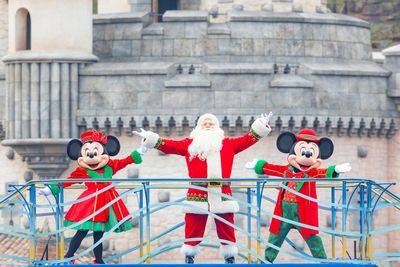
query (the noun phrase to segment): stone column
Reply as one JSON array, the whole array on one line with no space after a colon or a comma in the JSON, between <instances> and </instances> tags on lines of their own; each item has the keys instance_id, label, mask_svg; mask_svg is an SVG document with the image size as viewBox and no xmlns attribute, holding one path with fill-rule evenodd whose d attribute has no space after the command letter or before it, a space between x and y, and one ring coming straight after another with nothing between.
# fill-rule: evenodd
<instances>
[{"instance_id":1,"label":"stone column","mask_svg":"<svg viewBox=\"0 0 400 267\"><path fill-rule=\"evenodd\" d=\"M50 117L50 63L40 63L40 138L50 138L50 125L49 121Z\"/></svg>"},{"instance_id":2,"label":"stone column","mask_svg":"<svg viewBox=\"0 0 400 267\"><path fill-rule=\"evenodd\" d=\"M39 73L40 68L38 63L34 63L32 64L31 65L31 73L30 84L31 88L30 111L31 118L30 122L31 134L30 138L39 138L40 134L40 83L39 85L40 77L40 71Z\"/></svg>"},{"instance_id":3,"label":"stone column","mask_svg":"<svg viewBox=\"0 0 400 267\"><path fill-rule=\"evenodd\" d=\"M96 56L59 53L53 53L49 54L29 51L23 51L8 55L3 60L6 65L7 71L7 120L9 127L7 138L2 144L8 146L12 146L27 162L31 169L35 171L40 177L58 177L68 166L68 161L65 152L66 145L71 137L78 137L78 128L76 118L76 113L78 106L79 65L97 61Z\"/></svg>"}]
</instances>

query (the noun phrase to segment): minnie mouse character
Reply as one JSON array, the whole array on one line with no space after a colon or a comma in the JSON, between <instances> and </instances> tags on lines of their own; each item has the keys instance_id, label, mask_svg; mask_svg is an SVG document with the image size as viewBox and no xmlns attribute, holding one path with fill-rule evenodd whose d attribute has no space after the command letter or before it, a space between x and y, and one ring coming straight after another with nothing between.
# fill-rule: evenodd
<instances>
[{"instance_id":1,"label":"minnie mouse character","mask_svg":"<svg viewBox=\"0 0 400 267\"><path fill-rule=\"evenodd\" d=\"M142 147L132 152L131 155L123 159L110 159L110 156L116 156L120 149L120 143L116 137L109 135L105 135L101 132L92 130L81 134L81 140L75 138L69 142L67 148L67 153L70 159L77 161L78 167L72 172L68 178L83 178L96 180L99 182L89 182L85 183L87 189L78 197L81 201L71 206L65 217L64 226L76 225L72 228L77 230L71 241L68 251L64 258L72 258L90 229L93 231L94 243L98 242L102 237L105 232L111 230L115 225L120 224L114 231L117 232L127 231L133 228L130 220L125 218L130 214L127 208L120 198L109 207L94 215L93 214L97 212L105 206L120 197L115 187L111 187L112 182L101 182L101 179L108 178L131 163L140 164L142 161L141 155L145 154L146 148ZM95 257L94 264L104 264L102 257L102 242L93 249ZM53 185L39 191L40 195L58 194L60 185ZM66 182L62 184L66 188L77 182ZM107 187L110 188L100 193L96 193ZM90 218L85 221L80 222L86 218ZM124 223L119 222L125 219Z\"/></svg>"},{"instance_id":2,"label":"minnie mouse character","mask_svg":"<svg viewBox=\"0 0 400 267\"><path fill-rule=\"evenodd\" d=\"M339 165L334 165L327 168L319 168L323 160L328 158L332 155L334 148L333 142L328 138L319 138L313 130L305 128L299 131L297 135L290 132L285 132L279 135L277 142L277 149L283 153L289 153L288 158L289 165L276 165L268 163L264 160L256 160L246 163L246 168L253 168L257 174L263 174L285 178L326 178L338 177L339 173L349 172L351 169L350 163L346 163ZM274 212L274 215L285 218L289 220L316 227L318 227L318 206L317 202L309 200L282 188L280 188ZM272 217L268 242L280 248L290 229L295 228L299 231L309 247L314 258L327 258L322 241L318 235L318 230L298 226ZM284 186L311 198L316 199L316 181L310 182L298 181L300 182L283 182ZM265 250L265 259L272 263L278 255L279 251L268 246Z\"/></svg>"}]
</instances>

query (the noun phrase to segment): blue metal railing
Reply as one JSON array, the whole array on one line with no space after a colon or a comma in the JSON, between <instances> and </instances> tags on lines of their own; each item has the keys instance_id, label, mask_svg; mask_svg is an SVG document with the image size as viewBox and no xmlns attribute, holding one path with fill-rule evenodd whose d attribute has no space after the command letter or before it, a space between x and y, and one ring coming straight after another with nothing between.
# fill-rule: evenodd
<instances>
[{"instance_id":1,"label":"blue metal railing","mask_svg":"<svg viewBox=\"0 0 400 267\"><path fill-rule=\"evenodd\" d=\"M151 263L154 258L159 258L170 253L181 246L183 242L201 240L201 247L217 248L222 240L211 237L187 240L173 235L178 230L183 233L183 214L176 216L175 224L159 229L155 224L156 220L168 216L171 208L190 206L184 199L183 195L187 188L194 188L220 195L230 200L236 200L242 207L237 216L245 216L245 227L230 223L219 216L208 211L204 213L233 227L239 235L244 236L245 240L238 240L239 256L247 263L266 263L262 247L269 246L278 250L287 257L305 262L344 263L376 263L400 260L400 251L373 251L373 238L379 237L384 239L393 234L400 233L400 225L396 224L374 227L373 222L374 214L381 211L398 214L400 209L400 198L389 190L393 183L377 183L373 180L352 178L342 179L296 179L296 181L316 181L319 193L330 197L329 201L323 198L315 199L284 186L282 182L292 180L279 178L235 178L229 179L235 192L233 196L224 195L212 188L206 188L188 184L192 179L169 178L151 179L103 179L104 183L112 180L113 184L85 198L90 198L114 186L121 192L119 198L113 200L94 213L74 225L78 225L98 214L120 199L125 199L133 196L137 203L130 205L130 214L117 224L110 232L106 232L100 241L80 251L72 258L64 259L65 244L70 240L64 237L74 226L63 227L64 212L71 205L84 200L77 200L69 193L84 188L80 186L73 186L67 189L60 187L60 194L40 199L36 197L38 189L51 183L63 183L66 179L33 181L20 185L11 185L10 193L0 201L0 211L5 214L10 213L18 214L29 222L28 230L18 225L0 224L0 235L11 240L17 239L28 244L26 255L20 255L17 250L0 253L0 264L9 264L15 266L48 265L59 265L74 259L81 260L89 254L96 245L111 238L112 231L129 219L138 223L137 236L131 238L134 243L105 258L106 263L123 259L129 263ZM309 253L302 250L293 240L286 238L288 243L295 251L276 247L265 239L266 231L262 225L263 217L274 218L299 226L320 231L325 243L330 235L331 243L330 250L332 255L327 259L314 259ZM268 210L276 204L273 196L280 187L310 201L317 202L321 215L330 215L330 227L317 227L289 220L275 215ZM156 202L151 198L157 190L181 191L180 196L168 202ZM358 213L359 219L358 229L352 230L348 223L348 217ZM354 257L350 256L348 244L351 240L358 241L358 247L354 252ZM43 258L43 249L46 245L55 251L47 260ZM47 218L50 222L52 230L37 231L42 224ZM165 244L157 245L157 241L167 237L171 241ZM87 179L68 179L68 182L92 182ZM207 181L207 179L198 179L197 181ZM213 179L217 181L227 181L222 179ZM223 243L230 243L224 239ZM44 199L47 203L43 204Z\"/></svg>"}]
</instances>

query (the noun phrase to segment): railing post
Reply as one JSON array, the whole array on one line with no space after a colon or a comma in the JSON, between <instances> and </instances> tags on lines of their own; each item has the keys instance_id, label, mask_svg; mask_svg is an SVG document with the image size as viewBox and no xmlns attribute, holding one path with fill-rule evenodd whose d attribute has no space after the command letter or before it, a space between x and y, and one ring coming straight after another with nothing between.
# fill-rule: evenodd
<instances>
[{"instance_id":1,"label":"railing post","mask_svg":"<svg viewBox=\"0 0 400 267\"><path fill-rule=\"evenodd\" d=\"M29 259L33 261L36 260L36 235L35 237L36 229L36 188L35 184L32 184L29 191L30 191L29 199L30 201L30 206L29 213L30 211L29 222L29 226L30 232L29 237L30 235L29 246Z\"/></svg>"},{"instance_id":2,"label":"railing post","mask_svg":"<svg viewBox=\"0 0 400 267\"><path fill-rule=\"evenodd\" d=\"M139 245L140 243L139 252L140 258L142 258L144 253L143 252L143 239L144 241L143 232L143 198L144 186L143 188L139 193L139 211L140 209L139 218ZM142 184L143 186L145 185L143 184Z\"/></svg>"},{"instance_id":3,"label":"railing post","mask_svg":"<svg viewBox=\"0 0 400 267\"><path fill-rule=\"evenodd\" d=\"M261 253L261 241L260 243L261 237L261 206L262 200L261 191L260 182L257 182L256 185L257 206L257 247L257 255L260 255ZM260 263L259 259L258 261L257 259L257 263Z\"/></svg>"},{"instance_id":4,"label":"railing post","mask_svg":"<svg viewBox=\"0 0 400 267\"><path fill-rule=\"evenodd\" d=\"M367 184L367 256L368 260L372 260L372 239L370 234L372 226L372 189L371 184L369 181Z\"/></svg>"},{"instance_id":5,"label":"railing post","mask_svg":"<svg viewBox=\"0 0 400 267\"><path fill-rule=\"evenodd\" d=\"M360 256L362 260L365 259L365 241L364 243L365 238L364 233L365 215L365 205L364 203L365 199L364 192L365 186L364 182L363 182L360 187L360 230L361 240L359 248L360 250Z\"/></svg>"},{"instance_id":6,"label":"railing post","mask_svg":"<svg viewBox=\"0 0 400 267\"><path fill-rule=\"evenodd\" d=\"M150 203L150 190L148 187L149 183L147 181L145 184L145 192L146 210L146 255L147 253L146 261L149 265L151 262L150 253L151 249L150 244Z\"/></svg>"},{"instance_id":7,"label":"railing post","mask_svg":"<svg viewBox=\"0 0 400 267\"><path fill-rule=\"evenodd\" d=\"M64 206L63 207L64 199L64 187L62 182L60 185L60 192L56 199L59 209L56 210L56 214L58 210L59 211L59 215L58 213L56 217L57 219L57 230L61 230L63 228L63 224ZM64 240L64 233L60 231L57 235L56 238L58 240L57 245L57 258L61 259L62 261L64 258L64 245L65 247Z\"/></svg>"},{"instance_id":8,"label":"railing post","mask_svg":"<svg viewBox=\"0 0 400 267\"><path fill-rule=\"evenodd\" d=\"M336 227L335 225L336 223L336 217L335 198L335 188L333 187L331 187L331 228L334 232ZM335 242L335 234L332 234L331 246L331 252L333 260L335 257L336 259Z\"/></svg>"},{"instance_id":9,"label":"railing post","mask_svg":"<svg viewBox=\"0 0 400 267\"><path fill-rule=\"evenodd\" d=\"M247 205L248 203L247 210L247 233L250 234L251 234L251 209L250 204L251 206L251 201L252 195L251 188L247 188ZM247 260L249 265L251 262L251 252L250 254L251 248L251 238L248 234L247 239L247 247L249 251L247 255Z\"/></svg>"},{"instance_id":10,"label":"railing post","mask_svg":"<svg viewBox=\"0 0 400 267\"><path fill-rule=\"evenodd\" d=\"M343 181L342 183L342 259L346 259L347 255L346 256L347 250L347 243L345 234L343 234L345 231L346 233L346 219L347 215L346 200L346 181Z\"/></svg>"}]
</instances>

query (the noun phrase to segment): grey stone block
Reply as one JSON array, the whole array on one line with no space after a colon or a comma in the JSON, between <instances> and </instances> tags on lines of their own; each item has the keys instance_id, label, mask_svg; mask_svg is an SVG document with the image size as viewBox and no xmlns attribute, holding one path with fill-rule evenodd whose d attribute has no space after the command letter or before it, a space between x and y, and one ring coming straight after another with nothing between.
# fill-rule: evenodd
<instances>
[{"instance_id":1,"label":"grey stone block","mask_svg":"<svg viewBox=\"0 0 400 267\"><path fill-rule=\"evenodd\" d=\"M264 108L266 103L265 102L265 94L262 92L249 92L245 91L244 93L242 90L241 95L241 106L244 107ZM249 89L251 88L247 88L245 89Z\"/></svg>"},{"instance_id":2,"label":"grey stone block","mask_svg":"<svg viewBox=\"0 0 400 267\"><path fill-rule=\"evenodd\" d=\"M112 56L118 57L125 56L130 56L131 54L131 50L132 46L131 41L122 40L120 41L113 41L112 52Z\"/></svg>"},{"instance_id":3,"label":"grey stone block","mask_svg":"<svg viewBox=\"0 0 400 267\"><path fill-rule=\"evenodd\" d=\"M185 22L184 25L184 37L187 38L205 38L207 35L207 21L203 22Z\"/></svg>"},{"instance_id":4,"label":"grey stone block","mask_svg":"<svg viewBox=\"0 0 400 267\"><path fill-rule=\"evenodd\" d=\"M169 23L164 23L164 34L165 38L171 39L178 38L184 38L185 36L185 26L184 22L167 22Z\"/></svg>"},{"instance_id":5,"label":"grey stone block","mask_svg":"<svg viewBox=\"0 0 400 267\"><path fill-rule=\"evenodd\" d=\"M163 104L163 94L160 94L160 92L154 92L150 91L148 92L139 92L138 95L138 108L141 109L145 109L158 108L165 107Z\"/></svg>"},{"instance_id":6,"label":"grey stone block","mask_svg":"<svg viewBox=\"0 0 400 267\"><path fill-rule=\"evenodd\" d=\"M237 90L237 87L236 89L232 88L232 90L233 91L217 91L214 92L215 96L215 106L219 108L231 108L229 107L241 108L241 97L240 99L241 92L239 91L234 91L233 90Z\"/></svg>"}]
</instances>

